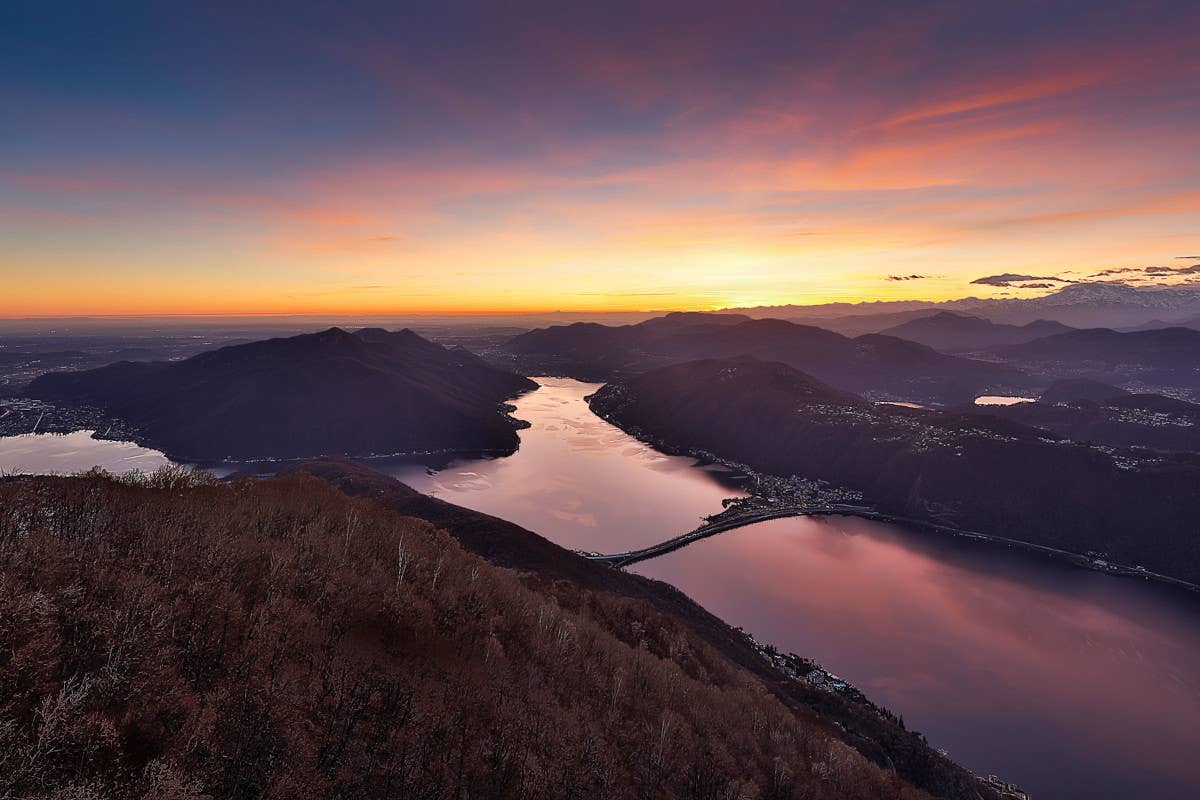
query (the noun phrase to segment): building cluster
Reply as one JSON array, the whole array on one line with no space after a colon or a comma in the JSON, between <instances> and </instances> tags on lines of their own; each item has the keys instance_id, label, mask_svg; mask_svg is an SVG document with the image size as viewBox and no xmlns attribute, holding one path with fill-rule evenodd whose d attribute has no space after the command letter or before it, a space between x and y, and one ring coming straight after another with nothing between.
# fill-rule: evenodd
<instances>
[{"instance_id":1,"label":"building cluster","mask_svg":"<svg viewBox=\"0 0 1200 800\"><path fill-rule=\"evenodd\" d=\"M1003 797L1013 800L1032 800L1032 796L1014 784L1005 781L993 774L985 776L975 776L978 780L997 792Z\"/></svg>"},{"instance_id":2,"label":"building cluster","mask_svg":"<svg viewBox=\"0 0 1200 800\"><path fill-rule=\"evenodd\" d=\"M781 653L772 645L758 642L753 636L740 627L735 628L760 655L786 677L823 691L840 695L853 702L866 708L880 717L903 727L903 721L890 711L871 702L861 691L844 679L824 669L819 663L792 653Z\"/></svg>"},{"instance_id":3,"label":"building cluster","mask_svg":"<svg viewBox=\"0 0 1200 800\"><path fill-rule=\"evenodd\" d=\"M1152 427L1191 427L1195 426L1195 421L1186 417L1175 415L1165 412L1158 412L1147 409L1127 408L1104 408L1111 420L1115 422Z\"/></svg>"},{"instance_id":4,"label":"building cluster","mask_svg":"<svg viewBox=\"0 0 1200 800\"><path fill-rule=\"evenodd\" d=\"M895 405L858 406L854 405L805 405L797 408L797 412L807 419L839 428L869 428L871 439L877 442L901 442L913 452L927 452L939 449L954 449L961 453L961 444L968 439L982 439L1007 443L1016 442L1018 438L979 427L949 427L929 423L929 414L911 413Z\"/></svg>"},{"instance_id":5,"label":"building cluster","mask_svg":"<svg viewBox=\"0 0 1200 800\"><path fill-rule=\"evenodd\" d=\"M38 400L25 398L0 398L0 436L12 436L34 433L68 433L80 430L94 430L98 439L132 440L134 431L131 426L94 407L86 406L58 406Z\"/></svg>"}]
</instances>

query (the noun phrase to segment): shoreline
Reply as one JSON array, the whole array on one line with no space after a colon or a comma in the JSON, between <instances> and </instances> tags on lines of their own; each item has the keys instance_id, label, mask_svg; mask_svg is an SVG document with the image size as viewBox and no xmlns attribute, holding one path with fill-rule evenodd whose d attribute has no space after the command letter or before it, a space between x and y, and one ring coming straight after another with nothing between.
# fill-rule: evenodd
<instances>
[{"instance_id":1,"label":"shoreline","mask_svg":"<svg viewBox=\"0 0 1200 800\"><path fill-rule=\"evenodd\" d=\"M793 512L780 508L773 518L785 518L807 516L852 516L950 535L958 537L1018 548L1095 572L1121 577L1138 578L1200 594L1200 584L1131 565L1008 537L968 530L938 523L875 510L847 510L836 513L814 513L797 507ZM732 461L700 449L674 447L658 440L635 427L627 427L617 420L598 413L592 406L592 394L583 399L595 415L663 454L695 458L698 464L717 464L732 472L744 474L749 480L759 477L760 473L747 465ZM767 520L749 520L740 524L730 524L710 533L685 539L696 531L687 532L640 550L659 549L678 539L679 544L640 561L660 556L698 540ZM749 497L764 500L770 499L749 490Z\"/></svg>"}]
</instances>

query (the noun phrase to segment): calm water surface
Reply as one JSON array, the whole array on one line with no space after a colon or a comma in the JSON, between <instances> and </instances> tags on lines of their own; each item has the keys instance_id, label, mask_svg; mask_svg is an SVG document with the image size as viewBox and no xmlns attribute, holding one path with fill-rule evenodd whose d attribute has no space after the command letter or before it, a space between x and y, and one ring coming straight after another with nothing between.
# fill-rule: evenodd
<instances>
[{"instance_id":1,"label":"calm water surface","mask_svg":"<svg viewBox=\"0 0 1200 800\"><path fill-rule=\"evenodd\" d=\"M674 583L715 614L784 649L807 655L859 686L871 699L904 715L908 726L976 772L996 772L1042 798L1196 798L1200 793L1200 600L1179 591L1091 572L998 546L913 532L852 517L777 520L732 531L633 567L636 572Z\"/></svg>"},{"instance_id":2,"label":"calm water surface","mask_svg":"<svg viewBox=\"0 0 1200 800\"><path fill-rule=\"evenodd\" d=\"M133 470L151 472L171 463L162 452L141 447L133 443L92 438L93 431L82 430L66 434L26 434L0 438L0 473L39 474L72 474L99 467L117 475Z\"/></svg>"},{"instance_id":3,"label":"calm water surface","mask_svg":"<svg viewBox=\"0 0 1200 800\"><path fill-rule=\"evenodd\" d=\"M520 431L521 445L513 457L455 463L431 476L422 466L371 461L372 466L392 474L420 491L521 524L568 548L616 552L649 545L696 527L705 515L721 511L723 498L743 495L724 470L697 467L694 459L662 455L592 414L583 398L601 386L566 379L536 378L543 387L515 401L517 418L531 422L533 427Z\"/></svg>"},{"instance_id":4,"label":"calm water surface","mask_svg":"<svg viewBox=\"0 0 1200 800\"><path fill-rule=\"evenodd\" d=\"M857 685L967 767L1021 784L1039 800L1051 798L1150 798L1172 800L1200 796L1200 599L1179 591L1083 570L1006 548L850 518L778 520L731 531L635 566L637 572L672 582L722 618L783 649L811 657ZM736 492L730 476L693 466L692 460L660 455L591 414L583 400L597 385L541 378L542 388L518 400L516 416L531 422L517 454L503 459L459 463L432 475L420 467L396 466L388 470L422 491L517 522L569 548L613 552L643 546L690 529Z\"/></svg>"},{"instance_id":5,"label":"calm water surface","mask_svg":"<svg viewBox=\"0 0 1200 800\"><path fill-rule=\"evenodd\" d=\"M1037 398L1010 396L980 396L975 399L975 404L982 406L994 405L1001 406L1013 405L1021 403L1036 402Z\"/></svg>"}]
</instances>

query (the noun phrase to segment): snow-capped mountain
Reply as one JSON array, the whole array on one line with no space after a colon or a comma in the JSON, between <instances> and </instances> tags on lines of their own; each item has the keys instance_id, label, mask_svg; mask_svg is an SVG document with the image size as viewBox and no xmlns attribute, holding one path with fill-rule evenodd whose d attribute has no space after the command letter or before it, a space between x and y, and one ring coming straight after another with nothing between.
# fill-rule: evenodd
<instances>
[{"instance_id":1,"label":"snow-capped mountain","mask_svg":"<svg viewBox=\"0 0 1200 800\"><path fill-rule=\"evenodd\" d=\"M1157 318L1168 322L1200 313L1200 287L1140 288L1114 283L1079 283L1068 285L1050 294L1037 298L977 300L963 304L965 308L999 322L1022 324L1039 319L1051 319L1076 327L1116 327L1140 325Z\"/></svg>"},{"instance_id":2,"label":"snow-capped mountain","mask_svg":"<svg viewBox=\"0 0 1200 800\"><path fill-rule=\"evenodd\" d=\"M757 318L782 318L839 331L846 321L855 322L854 333L874 332L944 310L986 318L997 323L1023 325L1040 320L1051 320L1076 328L1110 327L1115 328L1139 327L1154 322L1159 328L1200 318L1200 285L1140 288L1118 283L1070 283L1049 294L1040 297L1004 299L971 297L942 302L901 301L897 302L841 303L807 306L783 306L737 309L740 313Z\"/></svg>"}]
</instances>

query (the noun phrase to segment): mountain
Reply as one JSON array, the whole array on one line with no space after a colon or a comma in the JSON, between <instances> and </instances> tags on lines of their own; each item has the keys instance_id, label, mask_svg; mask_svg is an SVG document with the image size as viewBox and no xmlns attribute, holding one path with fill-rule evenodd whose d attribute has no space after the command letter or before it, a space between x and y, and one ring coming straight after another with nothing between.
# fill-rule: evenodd
<instances>
[{"instance_id":1,"label":"mountain","mask_svg":"<svg viewBox=\"0 0 1200 800\"><path fill-rule=\"evenodd\" d=\"M983 413L918 410L868 402L844 394L785 365L744 358L704 360L669 366L606 385L593 395L591 405L598 415L670 452L710 453L772 476L804 476L863 493L865 502L893 515L1079 553L1098 550L1119 563L1136 564L1189 581L1200 582L1200 456L1119 450L1071 442L1049 431Z\"/></svg>"},{"instance_id":2,"label":"mountain","mask_svg":"<svg viewBox=\"0 0 1200 800\"><path fill-rule=\"evenodd\" d=\"M1101 391L1076 391L1068 392L1061 388L1044 395L1038 402L989 407L987 413L1028 425L1045 429L1074 441L1095 443L1116 447L1141 447L1167 451L1200 452L1200 405L1156 394L1133 394L1120 391L1100 398Z\"/></svg>"},{"instance_id":3,"label":"mountain","mask_svg":"<svg viewBox=\"0 0 1200 800\"><path fill-rule=\"evenodd\" d=\"M1139 363L1164 367L1200 365L1200 331L1176 327L1124 333L1105 328L1073 331L1041 338L1019 345L998 349L1000 355L1029 360L1054 361L1066 360L1098 362L1109 365L1125 363Z\"/></svg>"},{"instance_id":4,"label":"mountain","mask_svg":"<svg viewBox=\"0 0 1200 800\"><path fill-rule=\"evenodd\" d=\"M785 318L797 324L816 326L850 337L854 337L871 333L879 333L903 323L936 315L943 312L937 308L925 307L910 310L876 313L829 316L800 315Z\"/></svg>"},{"instance_id":5,"label":"mountain","mask_svg":"<svg viewBox=\"0 0 1200 800\"><path fill-rule=\"evenodd\" d=\"M721 313L729 312L742 314L755 318L769 318L790 319L794 317L810 318L816 316L831 318L840 318L850 316L863 316L919 311L935 308L940 304L930 301L886 301L871 300L858 302L837 302L808 305L790 304L766 306L724 308Z\"/></svg>"},{"instance_id":6,"label":"mountain","mask_svg":"<svg viewBox=\"0 0 1200 800\"><path fill-rule=\"evenodd\" d=\"M984 298L972 297L940 302L916 301L881 301L858 303L836 303L807 306L781 306L729 309L756 318L775 317L824 326L849 334L870 331L849 327L845 330L829 319L840 319L848 326L853 326L853 318L941 310L983 317L999 323L1022 325L1041 319L1054 321L1076 328L1113 327L1135 327L1156 319L1196 318L1200 313L1200 286L1148 287L1140 288L1117 283L1080 282L1068 284L1043 296L1020 298Z\"/></svg>"},{"instance_id":7,"label":"mountain","mask_svg":"<svg viewBox=\"0 0 1200 800\"><path fill-rule=\"evenodd\" d=\"M1061 379L1054 382L1042 392L1037 401L1046 404L1065 403L1081 401L1097 402L1129 394L1123 389L1099 381L1084 379Z\"/></svg>"},{"instance_id":8,"label":"mountain","mask_svg":"<svg viewBox=\"0 0 1200 800\"><path fill-rule=\"evenodd\" d=\"M180 470L131 481L92 474L71 478L12 478L0 481L0 507L16 511L0 520L0 597L5 611L0 676L5 693L0 715L0 792L6 797L119 798L428 798L595 798L599 800L739 797L835 799L927 799L915 782L950 800L998 796L873 705L819 690L773 666L748 640L665 585L589 562L560 548L550 564L573 562L581 580L503 568L473 553L439 525L407 512L442 513L456 529L480 525L519 554L527 541L501 521L443 504L375 473L326 463L313 466L360 496L351 497L312 475L220 483Z\"/></svg>"},{"instance_id":9,"label":"mountain","mask_svg":"<svg viewBox=\"0 0 1200 800\"><path fill-rule=\"evenodd\" d=\"M101 407L136 426L140 440L180 460L271 459L336 454L362 455L434 450L513 451L519 442L512 422L502 415L501 402L535 386L530 380L489 366L467 351L450 351L407 330L365 329L354 334L333 327L323 332L220 348L179 362L122 363L84 372L46 374L32 381L26 395L59 403L81 403Z\"/></svg>"},{"instance_id":10,"label":"mountain","mask_svg":"<svg viewBox=\"0 0 1200 800\"><path fill-rule=\"evenodd\" d=\"M1079 330L1037 339L1023 344L992 349L995 355L1013 364L1035 368L1061 375L1075 375L1131 387L1174 387L1193 390L1200 389L1200 331L1177 327L1124 333L1108 329Z\"/></svg>"},{"instance_id":11,"label":"mountain","mask_svg":"<svg viewBox=\"0 0 1200 800\"><path fill-rule=\"evenodd\" d=\"M1174 327L1182 327L1196 330L1200 330L1200 316L1190 316L1171 321L1165 321L1161 319L1154 319L1140 325L1126 328L1120 328L1120 332L1132 332L1153 330Z\"/></svg>"},{"instance_id":12,"label":"mountain","mask_svg":"<svg viewBox=\"0 0 1200 800\"><path fill-rule=\"evenodd\" d=\"M605 380L669 364L702 358L750 355L761 359L787 363L841 389L904 400L957 403L1002 387L1007 390L1030 386L1032 379L1020 371L1002 365L946 355L921 344L871 333L853 339L823 329L776 319L727 318L723 315L703 315L673 322L654 320L623 327L576 325L540 329L514 338L505 347L523 371L551 371L587 380Z\"/></svg>"},{"instance_id":13,"label":"mountain","mask_svg":"<svg viewBox=\"0 0 1200 800\"><path fill-rule=\"evenodd\" d=\"M896 725L897 720L871 705L818 689L781 672L740 630L732 628L669 584L587 560L514 523L425 495L388 476L342 459L321 459L288 465L284 473L306 473L318 476L351 496L368 497L388 505L404 516L424 520L452 535L465 549L485 557L490 563L525 574L532 585L557 585L560 597L570 603L570 595L561 594L562 587L579 587L600 599L606 596L651 606L655 611L681 623L726 658L761 681L790 708L820 725L871 760L936 796L977 799L975 792L981 788L951 761L936 754L922 738Z\"/></svg>"},{"instance_id":14,"label":"mountain","mask_svg":"<svg viewBox=\"0 0 1200 800\"><path fill-rule=\"evenodd\" d=\"M946 303L947 308L987 317L993 321L1020 325L1040 319L1049 319L1076 328L1125 327L1138 325L1158 317L1200 313L1200 287L1157 287L1139 288L1117 283L1070 283L1058 290L1039 297L1012 299L1003 298L982 300L968 299Z\"/></svg>"},{"instance_id":15,"label":"mountain","mask_svg":"<svg viewBox=\"0 0 1200 800\"><path fill-rule=\"evenodd\" d=\"M1001 324L979 317L943 311L932 315L915 319L883 330L882 334L917 342L943 352L973 352L1004 345L1012 345L1051 335L1071 331L1070 327L1048 320L1040 320L1021 326Z\"/></svg>"}]
</instances>

